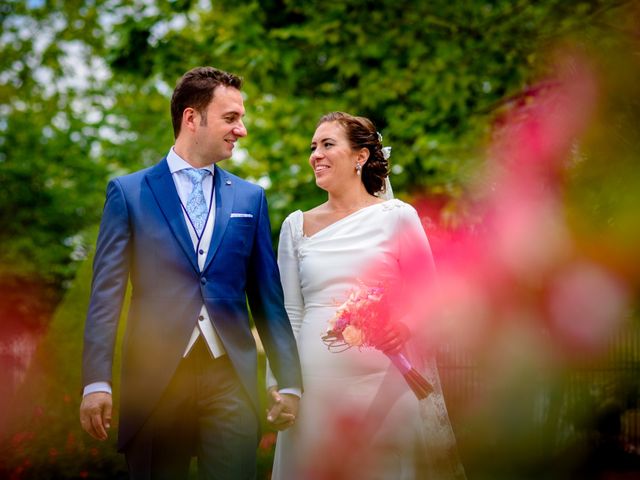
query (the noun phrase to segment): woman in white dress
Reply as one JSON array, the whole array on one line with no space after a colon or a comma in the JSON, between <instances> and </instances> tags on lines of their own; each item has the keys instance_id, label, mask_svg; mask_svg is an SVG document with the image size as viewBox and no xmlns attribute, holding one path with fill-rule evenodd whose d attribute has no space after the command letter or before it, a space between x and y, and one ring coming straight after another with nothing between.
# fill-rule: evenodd
<instances>
[{"instance_id":1,"label":"woman in white dress","mask_svg":"<svg viewBox=\"0 0 640 480\"><path fill-rule=\"evenodd\" d=\"M322 338L336 309L361 282L403 282L403 271L415 272L418 263L421 273L432 278L433 266L429 244L414 207L396 199L384 200L385 181L388 174L388 162L376 129L368 119L335 111L321 118L311 143L310 164L315 174L317 185L329 194L326 202L306 212L294 211L283 223L279 243L278 258L287 311L297 340L302 367L304 389L297 418L292 427L278 434L272 479L284 480L334 478L382 479L464 478L464 472L455 455L455 442L448 418L434 361L415 354L416 324L397 322L382 335L376 349L351 349L338 353L329 351ZM405 353L433 386L434 392L420 403L384 353ZM277 388L271 376L268 380L269 388Z\"/></svg>"}]
</instances>

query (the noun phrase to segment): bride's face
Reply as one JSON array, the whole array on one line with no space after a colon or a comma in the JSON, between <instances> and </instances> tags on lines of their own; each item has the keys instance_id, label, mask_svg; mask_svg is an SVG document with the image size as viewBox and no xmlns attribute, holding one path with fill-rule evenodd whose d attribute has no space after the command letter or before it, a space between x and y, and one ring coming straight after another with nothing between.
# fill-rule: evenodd
<instances>
[{"instance_id":1,"label":"bride's face","mask_svg":"<svg viewBox=\"0 0 640 480\"><path fill-rule=\"evenodd\" d=\"M320 125L315 132L311 144L311 153L309 161L315 175L317 185L328 192L340 188L346 188L352 181L359 181L355 168L358 155L351 147L343 128L338 122L325 122Z\"/></svg>"}]
</instances>

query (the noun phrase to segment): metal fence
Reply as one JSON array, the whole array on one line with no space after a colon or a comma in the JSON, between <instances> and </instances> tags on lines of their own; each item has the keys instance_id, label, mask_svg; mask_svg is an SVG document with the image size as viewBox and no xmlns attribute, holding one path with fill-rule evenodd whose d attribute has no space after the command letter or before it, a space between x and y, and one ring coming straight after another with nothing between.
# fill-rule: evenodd
<instances>
[{"instance_id":1,"label":"metal fence","mask_svg":"<svg viewBox=\"0 0 640 480\"><path fill-rule=\"evenodd\" d=\"M567 362L558 367L559 371L550 384L540 385L541 393L530 411L533 418L526 420L539 431L530 433L537 436L548 446L551 442L556 451L575 443L596 437L601 438L605 435L614 436L626 452L640 456L640 329L638 323L631 323L611 339L605 354L596 359ZM463 443L465 435L475 435L464 422L469 409L473 408L474 400L483 395L484 384L479 363L472 353L454 345L444 345L438 353L438 367L447 405L456 433ZM522 382L529 382L533 380L525 378Z\"/></svg>"}]
</instances>

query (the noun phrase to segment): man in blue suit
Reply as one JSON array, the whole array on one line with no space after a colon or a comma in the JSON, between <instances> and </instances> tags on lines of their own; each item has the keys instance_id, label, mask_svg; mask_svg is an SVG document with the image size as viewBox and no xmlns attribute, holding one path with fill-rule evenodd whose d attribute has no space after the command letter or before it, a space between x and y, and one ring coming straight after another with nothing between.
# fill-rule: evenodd
<instances>
[{"instance_id":1,"label":"man in blue suit","mask_svg":"<svg viewBox=\"0 0 640 480\"><path fill-rule=\"evenodd\" d=\"M280 389L269 416L275 428L285 428L294 421L302 386L297 348L284 307L280 280L271 242L271 233L264 190L217 167L216 162L230 157L236 141L247 134L243 121L244 112L240 77L209 67L198 67L186 73L177 84L170 105L176 143L158 165L110 181L96 249L91 297L85 328L83 360L84 395L80 410L81 425L95 438L106 440L111 418L112 402L111 389L113 352L125 290L130 280L132 295L123 347L118 448L125 454L131 478L187 478L191 457L196 454L201 479L254 479L256 471L256 449L259 438L256 344L250 326L248 306Z\"/></svg>"}]
</instances>

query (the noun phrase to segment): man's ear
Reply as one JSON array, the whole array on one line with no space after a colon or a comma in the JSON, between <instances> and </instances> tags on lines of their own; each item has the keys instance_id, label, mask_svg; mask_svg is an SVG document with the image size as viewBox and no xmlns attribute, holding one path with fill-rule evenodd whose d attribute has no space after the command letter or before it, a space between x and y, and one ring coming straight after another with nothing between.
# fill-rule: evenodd
<instances>
[{"instance_id":1,"label":"man's ear","mask_svg":"<svg viewBox=\"0 0 640 480\"><path fill-rule=\"evenodd\" d=\"M185 128L193 133L199 123L199 114L193 107L188 107L184 109L182 116L182 128Z\"/></svg>"}]
</instances>

